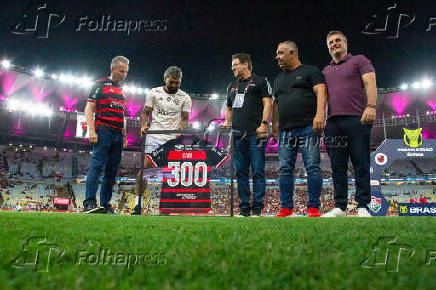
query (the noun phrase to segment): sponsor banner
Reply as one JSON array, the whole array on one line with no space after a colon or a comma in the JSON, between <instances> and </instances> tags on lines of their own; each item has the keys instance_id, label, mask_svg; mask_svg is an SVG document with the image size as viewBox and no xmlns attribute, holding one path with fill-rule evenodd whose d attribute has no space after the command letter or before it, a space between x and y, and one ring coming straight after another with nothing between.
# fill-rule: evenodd
<instances>
[{"instance_id":1,"label":"sponsor banner","mask_svg":"<svg viewBox=\"0 0 436 290\"><path fill-rule=\"evenodd\" d=\"M380 185L380 182L377 180L370 180L370 184L371 186L375 186Z\"/></svg>"},{"instance_id":2,"label":"sponsor banner","mask_svg":"<svg viewBox=\"0 0 436 290\"><path fill-rule=\"evenodd\" d=\"M399 216L436 216L436 203L398 203L398 212Z\"/></svg>"},{"instance_id":3,"label":"sponsor banner","mask_svg":"<svg viewBox=\"0 0 436 290\"><path fill-rule=\"evenodd\" d=\"M67 205L71 204L70 203L70 199L68 198L54 198L54 204Z\"/></svg>"},{"instance_id":4,"label":"sponsor banner","mask_svg":"<svg viewBox=\"0 0 436 290\"><path fill-rule=\"evenodd\" d=\"M136 182L136 178L119 177L116 177L115 180L118 181L132 181ZM76 182L80 183L82 182L86 182L87 178L87 176L83 176L85 177L82 179L76 179ZM103 181L103 177L101 175L99 178L100 183L101 182Z\"/></svg>"},{"instance_id":5,"label":"sponsor banner","mask_svg":"<svg viewBox=\"0 0 436 290\"><path fill-rule=\"evenodd\" d=\"M430 177L426 177L422 178L393 178L381 179L382 182L400 182L417 181L429 181L436 180L436 178Z\"/></svg>"},{"instance_id":6,"label":"sponsor banner","mask_svg":"<svg viewBox=\"0 0 436 290\"><path fill-rule=\"evenodd\" d=\"M129 178L124 177L120 178L117 178L117 180L122 181L136 181L136 179L134 178Z\"/></svg>"}]
</instances>

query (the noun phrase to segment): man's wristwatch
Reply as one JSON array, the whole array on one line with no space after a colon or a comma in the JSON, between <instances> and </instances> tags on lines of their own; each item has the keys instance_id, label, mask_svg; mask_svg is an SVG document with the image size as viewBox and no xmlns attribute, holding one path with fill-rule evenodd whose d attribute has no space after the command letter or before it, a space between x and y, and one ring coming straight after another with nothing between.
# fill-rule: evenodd
<instances>
[{"instance_id":1,"label":"man's wristwatch","mask_svg":"<svg viewBox=\"0 0 436 290\"><path fill-rule=\"evenodd\" d=\"M368 104L367 103L366 107L370 107L375 109L376 107L376 105Z\"/></svg>"},{"instance_id":2,"label":"man's wristwatch","mask_svg":"<svg viewBox=\"0 0 436 290\"><path fill-rule=\"evenodd\" d=\"M264 120L263 119L261 123L265 125L268 125L268 122Z\"/></svg>"}]
</instances>

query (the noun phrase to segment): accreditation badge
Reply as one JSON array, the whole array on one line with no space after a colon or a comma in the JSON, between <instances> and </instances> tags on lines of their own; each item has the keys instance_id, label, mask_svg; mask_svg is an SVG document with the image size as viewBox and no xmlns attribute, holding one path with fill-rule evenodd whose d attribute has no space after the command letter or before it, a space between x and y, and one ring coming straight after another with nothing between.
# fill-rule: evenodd
<instances>
[{"instance_id":1,"label":"accreditation badge","mask_svg":"<svg viewBox=\"0 0 436 290\"><path fill-rule=\"evenodd\" d=\"M245 94L236 94L235 99L233 103L233 108L242 108L243 106Z\"/></svg>"}]
</instances>

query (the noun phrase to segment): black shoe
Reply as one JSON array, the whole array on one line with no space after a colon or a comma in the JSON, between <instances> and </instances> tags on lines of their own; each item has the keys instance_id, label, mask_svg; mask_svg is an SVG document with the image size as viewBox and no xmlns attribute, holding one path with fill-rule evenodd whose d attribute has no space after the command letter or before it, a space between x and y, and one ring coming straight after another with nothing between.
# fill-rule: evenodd
<instances>
[{"instance_id":1,"label":"black shoe","mask_svg":"<svg viewBox=\"0 0 436 290\"><path fill-rule=\"evenodd\" d=\"M241 208L240 209L240 213L236 216L239 217L246 217L250 216L250 207L243 207Z\"/></svg>"},{"instance_id":2,"label":"black shoe","mask_svg":"<svg viewBox=\"0 0 436 290\"><path fill-rule=\"evenodd\" d=\"M253 207L252 210L252 217L261 217L262 215L262 207Z\"/></svg>"},{"instance_id":3,"label":"black shoe","mask_svg":"<svg viewBox=\"0 0 436 290\"><path fill-rule=\"evenodd\" d=\"M92 202L85 206L84 207L83 212L84 214L103 213L105 211L104 207L100 207L95 203Z\"/></svg>"},{"instance_id":4,"label":"black shoe","mask_svg":"<svg viewBox=\"0 0 436 290\"><path fill-rule=\"evenodd\" d=\"M112 206L106 206L108 207L104 207L104 214L115 214L114 210L113 210Z\"/></svg>"},{"instance_id":5,"label":"black shoe","mask_svg":"<svg viewBox=\"0 0 436 290\"><path fill-rule=\"evenodd\" d=\"M137 205L136 205L131 213L131 215L141 215L141 208Z\"/></svg>"}]
</instances>

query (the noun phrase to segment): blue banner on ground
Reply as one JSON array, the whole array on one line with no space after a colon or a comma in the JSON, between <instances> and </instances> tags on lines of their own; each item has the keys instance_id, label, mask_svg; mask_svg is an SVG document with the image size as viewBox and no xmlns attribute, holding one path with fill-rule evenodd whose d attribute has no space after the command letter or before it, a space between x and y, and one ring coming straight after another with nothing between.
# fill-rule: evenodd
<instances>
[{"instance_id":1,"label":"blue banner on ground","mask_svg":"<svg viewBox=\"0 0 436 290\"><path fill-rule=\"evenodd\" d=\"M414 161L418 159L427 158L434 158L436 155L436 139L423 139L421 128L414 130L404 129L405 133L403 139L387 139L378 147L376 151L371 154L370 168L371 180L371 201L368 206L370 210L370 214L374 216L386 215L390 204L384 197L381 188L381 182L398 181L420 181L433 180L431 179L422 178L386 179L382 179L382 173L389 168L394 161L398 159L409 159Z\"/></svg>"}]
</instances>

